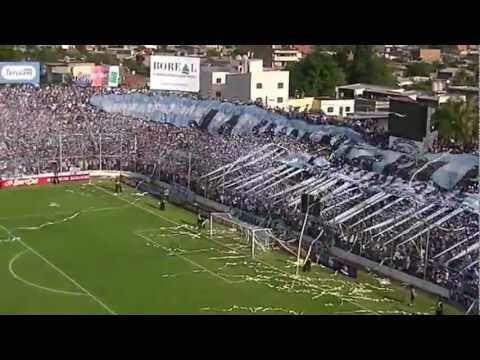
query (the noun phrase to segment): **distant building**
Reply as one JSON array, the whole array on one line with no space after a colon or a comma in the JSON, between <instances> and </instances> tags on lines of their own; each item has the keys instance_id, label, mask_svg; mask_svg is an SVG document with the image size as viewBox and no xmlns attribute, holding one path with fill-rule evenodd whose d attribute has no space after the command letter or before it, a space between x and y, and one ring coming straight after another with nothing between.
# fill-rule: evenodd
<instances>
[{"instance_id":1,"label":"distant building","mask_svg":"<svg viewBox=\"0 0 480 360\"><path fill-rule=\"evenodd\" d=\"M477 111L478 111L480 103L479 102L479 92L480 90L478 86L477 87L465 86L449 86L448 89L448 94L457 95L461 95L465 96L467 100L473 102L473 104L475 104Z\"/></svg>"},{"instance_id":2,"label":"distant building","mask_svg":"<svg viewBox=\"0 0 480 360\"><path fill-rule=\"evenodd\" d=\"M301 53L302 57L308 56L308 55L312 54L315 50L313 45L294 45L295 49Z\"/></svg>"},{"instance_id":3,"label":"distant building","mask_svg":"<svg viewBox=\"0 0 480 360\"><path fill-rule=\"evenodd\" d=\"M302 56L301 52L295 48L281 48L275 49L274 47L272 57L272 69L284 69L290 64L295 63L301 60Z\"/></svg>"},{"instance_id":4,"label":"distant building","mask_svg":"<svg viewBox=\"0 0 480 360\"><path fill-rule=\"evenodd\" d=\"M200 94L202 97L206 97L210 98L214 97L218 99L225 98L225 94L226 80L227 75L232 72L224 68L201 68L200 75Z\"/></svg>"},{"instance_id":5,"label":"distant building","mask_svg":"<svg viewBox=\"0 0 480 360\"><path fill-rule=\"evenodd\" d=\"M292 98L288 99L288 109L292 111L301 112L310 111L312 110L315 99L314 97L306 97L302 98Z\"/></svg>"},{"instance_id":6,"label":"distant building","mask_svg":"<svg viewBox=\"0 0 480 360\"><path fill-rule=\"evenodd\" d=\"M432 49L421 48L413 50L413 51L412 55L414 60L418 60L429 63L440 62L441 60L441 56L442 54L440 49Z\"/></svg>"},{"instance_id":7,"label":"distant building","mask_svg":"<svg viewBox=\"0 0 480 360\"><path fill-rule=\"evenodd\" d=\"M355 99L355 112L363 113L376 112L382 112L389 111L389 99L374 99L360 98L360 97Z\"/></svg>"},{"instance_id":8,"label":"distant building","mask_svg":"<svg viewBox=\"0 0 480 360\"><path fill-rule=\"evenodd\" d=\"M121 87L123 87L131 89L141 89L145 88L148 84L148 77L144 75L128 73L126 72L121 75Z\"/></svg>"},{"instance_id":9,"label":"distant building","mask_svg":"<svg viewBox=\"0 0 480 360\"><path fill-rule=\"evenodd\" d=\"M417 102L421 104L425 104L431 107L436 108L440 105L448 101L449 100L461 101L465 102L466 101L466 97L465 95L441 94L436 95L426 94L421 94L423 95L418 95L416 98Z\"/></svg>"},{"instance_id":10,"label":"distant building","mask_svg":"<svg viewBox=\"0 0 480 360\"><path fill-rule=\"evenodd\" d=\"M348 120L363 123L364 121L368 121L374 124L374 129L377 131L388 131L388 126L389 112L382 111L376 112L357 112L347 115L346 118Z\"/></svg>"},{"instance_id":11,"label":"distant building","mask_svg":"<svg viewBox=\"0 0 480 360\"><path fill-rule=\"evenodd\" d=\"M244 54L249 54L250 58L262 59L265 67L274 69L276 70L283 69L289 64L297 62L303 57L305 53L309 53L312 49L308 49L304 46L299 50L296 45L241 45L239 48L240 52Z\"/></svg>"},{"instance_id":12,"label":"distant building","mask_svg":"<svg viewBox=\"0 0 480 360\"><path fill-rule=\"evenodd\" d=\"M400 88L396 87L388 87L368 84L361 83L351 84L336 87L336 97L338 98L353 99L359 97L376 97L373 95L377 95L377 97L397 96L405 92L405 89Z\"/></svg>"},{"instance_id":13,"label":"distant building","mask_svg":"<svg viewBox=\"0 0 480 360\"><path fill-rule=\"evenodd\" d=\"M225 99L225 94L226 78L227 74L231 74L243 72L242 69L242 60L235 60L227 58L206 58L201 60L200 79L200 95L204 97L221 99ZM243 62L244 66L246 66L246 57Z\"/></svg>"},{"instance_id":14,"label":"distant building","mask_svg":"<svg viewBox=\"0 0 480 360\"><path fill-rule=\"evenodd\" d=\"M315 98L313 102L312 109L315 112L320 111L324 113L329 116L337 116L342 117L354 113L355 109L355 99L348 99L330 98L326 97L324 98Z\"/></svg>"},{"instance_id":15,"label":"distant building","mask_svg":"<svg viewBox=\"0 0 480 360\"><path fill-rule=\"evenodd\" d=\"M479 93L479 87L467 86L449 86L448 89L448 93L465 95L467 98L472 97L477 97L478 99Z\"/></svg>"},{"instance_id":16,"label":"distant building","mask_svg":"<svg viewBox=\"0 0 480 360\"><path fill-rule=\"evenodd\" d=\"M464 71L471 76L474 76L474 73L468 70L462 69L463 68L459 68L447 67L449 68L439 69L437 73L437 78L448 82L452 80L456 75L459 71Z\"/></svg>"},{"instance_id":17,"label":"distant building","mask_svg":"<svg viewBox=\"0 0 480 360\"><path fill-rule=\"evenodd\" d=\"M405 64L396 62L396 63L391 62L389 65L392 71L392 74L397 77L404 77L406 76L408 71L408 67Z\"/></svg>"},{"instance_id":18,"label":"distant building","mask_svg":"<svg viewBox=\"0 0 480 360\"><path fill-rule=\"evenodd\" d=\"M107 48L107 52L114 54L120 61L127 59L131 59L135 58L135 47L125 46L118 46L114 45L112 46L108 46Z\"/></svg>"},{"instance_id":19,"label":"distant building","mask_svg":"<svg viewBox=\"0 0 480 360\"><path fill-rule=\"evenodd\" d=\"M284 109L288 107L289 79L289 71L277 71L263 68L263 61L260 59L249 59L244 61L245 64L239 73L227 73L225 79L225 94L224 98L231 100L237 100L245 102L253 101L261 103L265 106L271 108L277 107Z\"/></svg>"},{"instance_id":20,"label":"distant building","mask_svg":"<svg viewBox=\"0 0 480 360\"><path fill-rule=\"evenodd\" d=\"M77 73L79 69L94 68L95 64L91 62L87 63L83 62L53 62L44 64L45 72L45 78L46 82L63 83L67 83L71 81Z\"/></svg>"}]
</instances>

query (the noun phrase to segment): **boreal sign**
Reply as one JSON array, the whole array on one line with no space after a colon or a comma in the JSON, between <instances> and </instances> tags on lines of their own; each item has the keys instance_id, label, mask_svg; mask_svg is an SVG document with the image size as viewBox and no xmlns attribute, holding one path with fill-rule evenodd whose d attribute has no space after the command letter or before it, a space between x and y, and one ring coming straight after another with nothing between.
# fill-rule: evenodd
<instances>
[{"instance_id":1,"label":"boreal sign","mask_svg":"<svg viewBox=\"0 0 480 360\"><path fill-rule=\"evenodd\" d=\"M178 91L191 92L199 92L200 88L200 59L195 57L160 56L151 56L150 77L150 88L154 90Z\"/></svg>"}]
</instances>

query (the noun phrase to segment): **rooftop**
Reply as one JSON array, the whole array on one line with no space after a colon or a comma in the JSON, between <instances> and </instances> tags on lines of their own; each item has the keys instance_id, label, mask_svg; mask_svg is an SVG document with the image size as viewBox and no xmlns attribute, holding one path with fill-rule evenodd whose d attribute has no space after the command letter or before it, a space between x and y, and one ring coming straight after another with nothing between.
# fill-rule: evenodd
<instances>
[{"instance_id":1,"label":"rooftop","mask_svg":"<svg viewBox=\"0 0 480 360\"><path fill-rule=\"evenodd\" d=\"M449 86L448 89L450 91L463 91L472 92L476 92L478 93L480 89L479 87L469 86Z\"/></svg>"},{"instance_id":2,"label":"rooftop","mask_svg":"<svg viewBox=\"0 0 480 360\"><path fill-rule=\"evenodd\" d=\"M388 112L381 111L377 112L357 112L347 115L346 117L353 120L372 119L381 119L388 118L390 113Z\"/></svg>"},{"instance_id":3,"label":"rooftop","mask_svg":"<svg viewBox=\"0 0 480 360\"><path fill-rule=\"evenodd\" d=\"M352 84L340 86L337 87L340 89L344 89L359 90L363 89L373 91L385 91L402 92L405 90L401 88L395 88L382 86L378 85L361 83L355 83L357 84Z\"/></svg>"}]
</instances>

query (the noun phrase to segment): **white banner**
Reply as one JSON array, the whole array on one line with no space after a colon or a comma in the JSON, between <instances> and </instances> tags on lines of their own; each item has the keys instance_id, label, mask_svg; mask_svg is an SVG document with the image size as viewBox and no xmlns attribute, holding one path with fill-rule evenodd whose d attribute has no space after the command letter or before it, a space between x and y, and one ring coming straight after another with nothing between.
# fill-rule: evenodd
<instances>
[{"instance_id":1,"label":"white banner","mask_svg":"<svg viewBox=\"0 0 480 360\"><path fill-rule=\"evenodd\" d=\"M200 88L199 73L200 75L200 59L193 57L159 56L151 56L150 71L150 88L156 90L180 91L191 92L199 92Z\"/></svg>"},{"instance_id":2,"label":"white banner","mask_svg":"<svg viewBox=\"0 0 480 360\"><path fill-rule=\"evenodd\" d=\"M107 86L110 87L118 87L119 83L119 66L110 66L109 69L108 77L108 81Z\"/></svg>"}]
</instances>

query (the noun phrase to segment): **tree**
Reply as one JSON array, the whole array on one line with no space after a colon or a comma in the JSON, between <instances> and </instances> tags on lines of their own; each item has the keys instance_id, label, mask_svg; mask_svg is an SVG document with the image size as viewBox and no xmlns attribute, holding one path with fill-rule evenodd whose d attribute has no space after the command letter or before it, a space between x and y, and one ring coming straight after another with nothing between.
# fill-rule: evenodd
<instances>
[{"instance_id":1,"label":"tree","mask_svg":"<svg viewBox=\"0 0 480 360\"><path fill-rule=\"evenodd\" d=\"M96 64L114 65L118 65L120 63L119 62L118 58L114 55L110 53L90 53L90 52L85 54L85 58L87 62L92 62Z\"/></svg>"},{"instance_id":2,"label":"tree","mask_svg":"<svg viewBox=\"0 0 480 360\"><path fill-rule=\"evenodd\" d=\"M409 64L407 67L407 76L411 77L414 76L421 76L428 77L434 70L433 65L425 62L416 62Z\"/></svg>"},{"instance_id":3,"label":"tree","mask_svg":"<svg viewBox=\"0 0 480 360\"><path fill-rule=\"evenodd\" d=\"M473 76L466 71L462 69L457 72L454 77L452 81L452 84L456 86L475 86L475 80L474 76Z\"/></svg>"},{"instance_id":4,"label":"tree","mask_svg":"<svg viewBox=\"0 0 480 360\"><path fill-rule=\"evenodd\" d=\"M208 49L207 49L206 53L207 57L211 58L212 57L217 57L221 54L215 49L210 48Z\"/></svg>"},{"instance_id":5,"label":"tree","mask_svg":"<svg viewBox=\"0 0 480 360\"><path fill-rule=\"evenodd\" d=\"M13 61L20 60L24 57L22 53L15 50L12 46L4 45L0 45L0 61Z\"/></svg>"},{"instance_id":6,"label":"tree","mask_svg":"<svg viewBox=\"0 0 480 360\"><path fill-rule=\"evenodd\" d=\"M438 130L438 135L444 142L449 143L451 142L460 143L464 145L472 145L478 138L478 129L479 123L478 112L475 111L475 106L472 101L464 102L462 101L449 99L446 103L440 105L436 112L433 114L432 119L434 127Z\"/></svg>"},{"instance_id":7,"label":"tree","mask_svg":"<svg viewBox=\"0 0 480 360\"><path fill-rule=\"evenodd\" d=\"M392 71L388 66L384 59L378 57L375 53L375 45L358 45L353 47L345 46L342 50L337 53L336 60L338 64L343 70L349 83L365 83L389 86L396 85L396 80ZM353 53L353 59L350 60L349 53Z\"/></svg>"},{"instance_id":8,"label":"tree","mask_svg":"<svg viewBox=\"0 0 480 360\"><path fill-rule=\"evenodd\" d=\"M427 80L425 81L421 81L408 86L407 85L407 90L412 90L427 91L431 91L432 89L432 82L431 80Z\"/></svg>"},{"instance_id":9,"label":"tree","mask_svg":"<svg viewBox=\"0 0 480 360\"><path fill-rule=\"evenodd\" d=\"M26 54L29 59L32 60L38 61L43 63L48 62L55 62L59 60L64 58L65 54L65 53L62 49L42 48L41 49L37 49L27 52Z\"/></svg>"},{"instance_id":10,"label":"tree","mask_svg":"<svg viewBox=\"0 0 480 360\"><path fill-rule=\"evenodd\" d=\"M143 64L133 60L127 59L123 61L123 65L129 69L131 71L135 71L136 74L147 75L147 69Z\"/></svg>"},{"instance_id":11,"label":"tree","mask_svg":"<svg viewBox=\"0 0 480 360\"><path fill-rule=\"evenodd\" d=\"M75 48L79 53L84 54L88 53L88 52L85 45L75 45Z\"/></svg>"},{"instance_id":12,"label":"tree","mask_svg":"<svg viewBox=\"0 0 480 360\"><path fill-rule=\"evenodd\" d=\"M287 68L290 72L290 91L292 95L296 92L301 92L308 96L333 96L335 93L335 87L345 83L345 75L340 67L336 63L333 57L328 55L322 54L316 51L303 59L297 63L292 64Z\"/></svg>"},{"instance_id":13,"label":"tree","mask_svg":"<svg viewBox=\"0 0 480 360\"><path fill-rule=\"evenodd\" d=\"M440 49L442 52L443 53L456 54L458 51L457 45L427 45L428 48L436 49Z\"/></svg>"}]
</instances>

